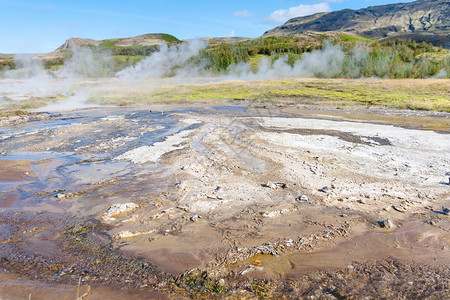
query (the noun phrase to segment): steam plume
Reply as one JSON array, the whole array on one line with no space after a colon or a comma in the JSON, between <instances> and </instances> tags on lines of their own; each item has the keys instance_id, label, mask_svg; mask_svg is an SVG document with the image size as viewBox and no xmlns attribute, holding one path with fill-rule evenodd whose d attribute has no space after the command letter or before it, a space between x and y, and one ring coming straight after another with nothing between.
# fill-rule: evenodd
<instances>
[{"instance_id":1,"label":"steam plume","mask_svg":"<svg viewBox=\"0 0 450 300\"><path fill-rule=\"evenodd\" d=\"M204 49L208 46L208 42L204 40L193 40L179 45L173 45L169 47L165 44L161 44L159 51L153 53L147 58L135 65L127 68L117 73L117 77L121 79L133 79L156 78L170 77L185 74L187 73L185 69L193 66L187 66L188 61L193 57L198 55L200 50Z\"/></svg>"}]
</instances>

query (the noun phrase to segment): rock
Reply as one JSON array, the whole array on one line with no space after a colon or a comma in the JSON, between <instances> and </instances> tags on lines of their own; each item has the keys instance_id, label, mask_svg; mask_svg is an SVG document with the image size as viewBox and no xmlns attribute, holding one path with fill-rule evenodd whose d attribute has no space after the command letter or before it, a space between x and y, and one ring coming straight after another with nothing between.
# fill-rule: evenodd
<instances>
[{"instance_id":1,"label":"rock","mask_svg":"<svg viewBox=\"0 0 450 300\"><path fill-rule=\"evenodd\" d=\"M202 218L202 217L198 215L195 215L190 217L190 221L195 222L196 222L200 219Z\"/></svg>"},{"instance_id":2,"label":"rock","mask_svg":"<svg viewBox=\"0 0 450 300\"><path fill-rule=\"evenodd\" d=\"M277 217L278 216L283 215L292 211L296 211L298 209L296 208L287 208L285 209L272 211L268 211L260 213L263 216L269 218Z\"/></svg>"},{"instance_id":3,"label":"rock","mask_svg":"<svg viewBox=\"0 0 450 300\"><path fill-rule=\"evenodd\" d=\"M331 189L327 186L325 186L317 190L324 193L328 193L330 190Z\"/></svg>"},{"instance_id":4,"label":"rock","mask_svg":"<svg viewBox=\"0 0 450 300\"><path fill-rule=\"evenodd\" d=\"M272 189L276 189L281 188L283 189L286 188L286 184L281 182L269 182L265 184L263 184L260 186L267 187Z\"/></svg>"},{"instance_id":5,"label":"rock","mask_svg":"<svg viewBox=\"0 0 450 300\"><path fill-rule=\"evenodd\" d=\"M1 152L0 153L2 156L7 156L7 152L3 151Z\"/></svg>"},{"instance_id":6,"label":"rock","mask_svg":"<svg viewBox=\"0 0 450 300\"><path fill-rule=\"evenodd\" d=\"M442 207L442 210L445 215L449 215L450 211L450 209L446 208L447 207Z\"/></svg>"},{"instance_id":7,"label":"rock","mask_svg":"<svg viewBox=\"0 0 450 300\"><path fill-rule=\"evenodd\" d=\"M59 199L63 199L66 198L66 195L63 193L59 193L55 196Z\"/></svg>"},{"instance_id":8,"label":"rock","mask_svg":"<svg viewBox=\"0 0 450 300\"><path fill-rule=\"evenodd\" d=\"M308 201L309 199L306 195L302 195L298 197L298 200L301 201Z\"/></svg>"},{"instance_id":9,"label":"rock","mask_svg":"<svg viewBox=\"0 0 450 300\"><path fill-rule=\"evenodd\" d=\"M258 260L256 260L252 262L252 265L256 266L261 264L262 263Z\"/></svg>"},{"instance_id":10,"label":"rock","mask_svg":"<svg viewBox=\"0 0 450 300\"><path fill-rule=\"evenodd\" d=\"M406 208L402 206L394 206L396 205L392 206L393 209L399 212L404 213L406 212Z\"/></svg>"},{"instance_id":11,"label":"rock","mask_svg":"<svg viewBox=\"0 0 450 300\"><path fill-rule=\"evenodd\" d=\"M108 208L107 212L105 214L102 218L105 221L112 221L116 219L119 214L126 213L136 210L139 206L137 204L133 203L125 203L123 204L115 204Z\"/></svg>"},{"instance_id":12,"label":"rock","mask_svg":"<svg viewBox=\"0 0 450 300\"><path fill-rule=\"evenodd\" d=\"M380 222L381 227L389 229L394 227L394 226L393 222L389 219L385 219L387 220Z\"/></svg>"},{"instance_id":13,"label":"rock","mask_svg":"<svg viewBox=\"0 0 450 300\"><path fill-rule=\"evenodd\" d=\"M225 281L223 278L219 280L218 283L219 286L224 286L225 285Z\"/></svg>"},{"instance_id":14,"label":"rock","mask_svg":"<svg viewBox=\"0 0 450 300\"><path fill-rule=\"evenodd\" d=\"M126 230L118 233L113 236L114 239L117 240L128 238L136 237L137 236L149 234L154 233L155 230L153 230L142 232L132 231Z\"/></svg>"}]
</instances>

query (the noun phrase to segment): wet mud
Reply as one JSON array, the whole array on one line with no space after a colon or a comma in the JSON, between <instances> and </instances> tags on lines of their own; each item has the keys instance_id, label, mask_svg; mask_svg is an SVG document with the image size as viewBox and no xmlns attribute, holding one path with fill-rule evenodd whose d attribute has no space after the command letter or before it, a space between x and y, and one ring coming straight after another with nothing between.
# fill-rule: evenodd
<instances>
[{"instance_id":1,"label":"wet mud","mask_svg":"<svg viewBox=\"0 0 450 300\"><path fill-rule=\"evenodd\" d=\"M267 108L232 105L228 106L183 107L97 108L50 115L21 122L3 120L0 129L0 264L2 281L0 294L19 299L32 295L32 300L46 294L56 297L95 299L102 297L165 297L178 299L185 297L259 297L374 298L431 297L444 298L450 296L448 273L450 237L447 209L450 205L448 122L448 115L423 112L410 115L405 111L360 111L311 107L289 107ZM25 288L15 294L18 285Z\"/></svg>"}]
</instances>

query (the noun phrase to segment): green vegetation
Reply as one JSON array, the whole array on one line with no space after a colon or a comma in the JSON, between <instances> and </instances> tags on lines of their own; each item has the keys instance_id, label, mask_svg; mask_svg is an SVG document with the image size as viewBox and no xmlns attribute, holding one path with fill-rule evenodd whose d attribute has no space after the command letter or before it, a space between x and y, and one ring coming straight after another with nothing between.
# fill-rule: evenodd
<instances>
[{"instance_id":1,"label":"green vegetation","mask_svg":"<svg viewBox=\"0 0 450 300\"><path fill-rule=\"evenodd\" d=\"M367 38L360 36L356 36L358 37L342 34L337 35L342 39L343 42L364 42L373 43L374 41L368 38Z\"/></svg>"},{"instance_id":2,"label":"green vegetation","mask_svg":"<svg viewBox=\"0 0 450 300\"><path fill-rule=\"evenodd\" d=\"M142 55L115 55L113 56L114 64L114 71L116 72L121 70L127 67L134 65L146 57Z\"/></svg>"},{"instance_id":3,"label":"green vegetation","mask_svg":"<svg viewBox=\"0 0 450 300\"><path fill-rule=\"evenodd\" d=\"M400 79L405 78L430 78L436 76L448 78L450 71L450 51L424 43L407 40L396 40L379 43L363 37L348 34L341 34L334 37L332 42L340 46L336 51L342 51L339 61L334 62L336 71L330 72L319 69L305 76L310 76L322 78L351 78L374 77ZM243 40L233 43L212 41L209 46L192 59L190 63L199 65L205 70L219 74L225 74L235 65L242 63L248 63L254 72L258 70L258 65L262 58L266 57L271 65L281 57L291 68L306 54L324 47L325 41L331 37L324 35L311 40L298 37L268 37L255 39ZM84 46L93 50L94 54L107 52L113 56L113 64L105 74L109 76L122 69L136 64L159 49L159 45L150 45L116 46L118 40L104 42L99 46L88 45ZM69 51L63 58L48 59L43 63L46 70L58 70L71 55ZM15 65L13 59L2 59L0 63L0 69L14 69ZM171 44L180 42L176 37L162 33L161 38Z\"/></svg>"},{"instance_id":4,"label":"green vegetation","mask_svg":"<svg viewBox=\"0 0 450 300\"><path fill-rule=\"evenodd\" d=\"M43 97L39 98L35 97L20 101L5 101L2 105L1 109L3 109L5 114L8 111L18 111L30 109L33 109L45 106L51 104L56 103L61 100L67 99L67 97L62 96L58 96L56 97Z\"/></svg>"},{"instance_id":5,"label":"green vegetation","mask_svg":"<svg viewBox=\"0 0 450 300\"><path fill-rule=\"evenodd\" d=\"M441 70L450 70L450 51L424 43L417 43L413 41L403 40L390 41L381 44L365 38L341 34L334 42L342 47L345 57L339 64L340 71L331 75L325 72L316 72L315 77L352 78L368 77L397 78L424 78L436 76ZM230 44L224 43L215 45L211 45L200 53L199 59L206 61L205 68L217 72L226 72L234 64L253 62L252 66L255 70L254 58L258 56L258 61L265 56L272 62L285 55L287 63L292 67L304 54L323 47L323 43L312 42L290 37L267 37Z\"/></svg>"},{"instance_id":6,"label":"green vegetation","mask_svg":"<svg viewBox=\"0 0 450 300\"><path fill-rule=\"evenodd\" d=\"M4 108L0 108L0 117L4 117L17 116L32 115L36 113L29 112L24 110L9 110Z\"/></svg>"},{"instance_id":7,"label":"green vegetation","mask_svg":"<svg viewBox=\"0 0 450 300\"><path fill-rule=\"evenodd\" d=\"M113 41L115 40L110 40L112 41L105 42L101 44L100 43L100 47L112 47L116 45L119 41L120 40Z\"/></svg>"},{"instance_id":8,"label":"green vegetation","mask_svg":"<svg viewBox=\"0 0 450 300\"><path fill-rule=\"evenodd\" d=\"M116 46L108 48L112 53L113 55L132 56L148 56L159 49L159 45L141 46L136 45L136 46L121 47Z\"/></svg>"},{"instance_id":9,"label":"green vegetation","mask_svg":"<svg viewBox=\"0 0 450 300\"><path fill-rule=\"evenodd\" d=\"M161 38L167 42L177 42L175 43L181 42L180 40L173 36L168 34L163 34L162 33Z\"/></svg>"},{"instance_id":10,"label":"green vegetation","mask_svg":"<svg viewBox=\"0 0 450 300\"><path fill-rule=\"evenodd\" d=\"M2 70L6 70L15 69L16 67L15 63L13 59L0 59L0 71Z\"/></svg>"},{"instance_id":11,"label":"green vegetation","mask_svg":"<svg viewBox=\"0 0 450 300\"><path fill-rule=\"evenodd\" d=\"M206 49L201 52L199 56L201 60L207 61L205 68L211 70L218 72L227 70L231 64L245 63L249 62L253 57L260 56L266 56L271 58L272 62L274 61L282 55L289 55L288 61L292 64L301 57L301 53L311 50L314 46L302 46L299 40L287 37L269 37L239 42L235 44L222 43L217 45L211 45Z\"/></svg>"},{"instance_id":12,"label":"green vegetation","mask_svg":"<svg viewBox=\"0 0 450 300\"><path fill-rule=\"evenodd\" d=\"M65 59L61 57L57 57L59 58L56 58L44 60L44 68L48 70L56 70L62 67L64 64Z\"/></svg>"},{"instance_id":13,"label":"green vegetation","mask_svg":"<svg viewBox=\"0 0 450 300\"><path fill-rule=\"evenodd\" d=\"M118 104L126 98L127 104L140 103L157 103L178 102L185 103L203 101L224 101L245 100L255 102L285 102L292 103L325 104L340 106L355 105L373 105L409 109L444 111L450 112L450 90L448 81L438 80L395 80L369 79L365 80L359 79L354 80L346 79L284 79L280 80L254 81L250 82L241 81L196 85L170 86L156 91L147 90L135 91L124 91L125 94L118 93L95 99L101 103Z\"/></svg>"}]
</instances>

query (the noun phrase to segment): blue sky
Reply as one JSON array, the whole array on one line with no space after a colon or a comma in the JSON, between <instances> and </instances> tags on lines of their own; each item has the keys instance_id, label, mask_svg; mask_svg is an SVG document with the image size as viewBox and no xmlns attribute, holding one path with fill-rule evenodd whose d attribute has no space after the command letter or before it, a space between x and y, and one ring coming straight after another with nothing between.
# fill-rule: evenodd
<instances>
[{"instance_id":1,"label":"blue sky","mask_svg":"<svg viewBox=\"0 0 450 300\"><path fill-rule=\"evenodd\" d=\"M62 0L39 1L0 0L0 53L41 53L53 51L67 39L71 37L102 39L134 36L147 33L169 33L181 39L228 36L259 37L266 31L285 22L288 18L323 11L333 11L348 8L353 9L399 2L411 2L411 0L398 1L392 0L278 0L251 0L247 1L239 0L216 1L206 0L189 1L159 0L148 1L138 0L108 0L91 1L83 0L74 1Z\"/></svg>"}]
</instances>

